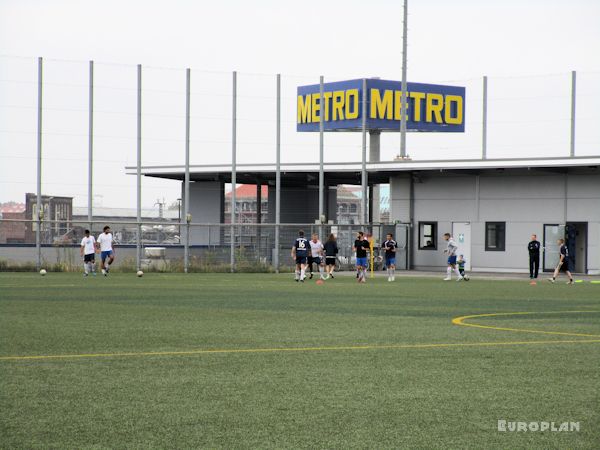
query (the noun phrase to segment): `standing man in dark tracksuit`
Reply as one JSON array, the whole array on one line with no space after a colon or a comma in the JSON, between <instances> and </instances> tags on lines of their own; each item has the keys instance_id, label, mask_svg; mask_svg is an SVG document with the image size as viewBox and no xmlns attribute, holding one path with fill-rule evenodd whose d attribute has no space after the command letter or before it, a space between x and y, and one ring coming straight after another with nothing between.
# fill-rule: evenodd
<instances>
[{"instance_id":1,"label":"standing man in dark tracksuit","mask_svg":"<svg viewBox=\"0 0 600 450\"><path fill-rule=\"evenodd\" d=\"M541 245L539 241L537 241L537 234L532 234L530 242L528 243L529 261L530 279L537 279L538 277L540 257L540 251Z\"/></svg>"}]
</instances>

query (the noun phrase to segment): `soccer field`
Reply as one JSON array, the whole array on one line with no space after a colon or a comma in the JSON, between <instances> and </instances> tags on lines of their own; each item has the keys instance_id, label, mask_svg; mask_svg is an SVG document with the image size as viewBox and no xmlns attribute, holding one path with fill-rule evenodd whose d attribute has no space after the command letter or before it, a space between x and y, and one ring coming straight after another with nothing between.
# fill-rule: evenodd
<instances>
[{"instance_id":1,"label":"soccer field","mask_svg":"<svg viewBox=\"0 0 600 450\"><path fill-rule=\"evenodd\" d=\"M4 274L0 274L0 447L4 448L273 448L599 448L600 433L600 285L528 284L528 280L442 282L440 278L398 278L393 284L381 277L359 286L351 276L341 276L322 285L294 283L292 275L208 274L147 274L141 279L127 273L84 279L78 274ZM498 432L498 420L533 422L580 422L580 431Z\"/></svg>"}]
</instances>

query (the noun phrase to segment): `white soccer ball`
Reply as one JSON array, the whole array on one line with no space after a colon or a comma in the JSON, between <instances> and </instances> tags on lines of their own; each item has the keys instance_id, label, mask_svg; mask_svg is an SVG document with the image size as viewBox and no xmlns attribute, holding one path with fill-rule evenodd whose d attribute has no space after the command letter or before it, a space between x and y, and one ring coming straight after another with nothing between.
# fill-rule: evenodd
<instances>
[{"instance_id":1,"label":"white soccer ball","mask_svg":"<svg viewBox=\"0 0 600 450\"><path fill-rule=\"evenodd\" d=\"M41 269L39 273L40 273L41 276L45 276L47 272L45 269Z\"/></svg>"},{"instance_id":2,"label":"white soccer ball","mask_svg":"<svg viewBox=\"0 0 600 450\"><path fill-rule=\"evenodd\" d=\"M139 270L139 272L138 270L136 274L137 276L138 277L142 277L144 275L143 271Z\"/></svg>"}]
</instances>

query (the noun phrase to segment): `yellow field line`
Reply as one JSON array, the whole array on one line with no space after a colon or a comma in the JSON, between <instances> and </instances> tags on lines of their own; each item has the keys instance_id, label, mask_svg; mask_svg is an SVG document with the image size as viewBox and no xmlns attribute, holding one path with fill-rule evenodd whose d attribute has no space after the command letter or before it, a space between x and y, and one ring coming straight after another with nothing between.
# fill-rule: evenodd
<instances>
[{"instance_id":1,"label":"yellow field line","mask_svg":"<svg viewBox=\"0 0 600 450\"><path fill-rule=\"evenodd\" d=\"M589 311L561 311L539 312L516 312L494 313L483 314L463 316L452 319L452 323L456 325L478 328L505 331L520 332L542 334L567 336L588 337L600 337L600 335L592 334L562 332L556 331L536 330L515 328L501 327L464 322L469 319L487 317L525 315L548 314L562 314L585 313L596 313L600 311Z\"/></svg>"},{"instance_id":2,"label":"yellow field line","mask_svg":"<svg viewBox=\"0 0 600 450\"><path fill-rule=\"evenodd\" d=\"M437 348L481 347L492 346L534 345L553 344L569 344L592 343L600 343L600 339L581 339L579 340L560 340L526 341L488 342L464 343L448 343L414 344L369 345L357 346L331 346L309 347L256 348L244 349L214 349L179 351L145 352L101 353L79 354L47 355L13 356L6 356L0 357L0 361L42 360L61 359L98 358L125 357L160 356L195 355L241 353L265 353L288 352L313 352L367 350L388 349L414 349Z\"/></svg>"}]
</instances>

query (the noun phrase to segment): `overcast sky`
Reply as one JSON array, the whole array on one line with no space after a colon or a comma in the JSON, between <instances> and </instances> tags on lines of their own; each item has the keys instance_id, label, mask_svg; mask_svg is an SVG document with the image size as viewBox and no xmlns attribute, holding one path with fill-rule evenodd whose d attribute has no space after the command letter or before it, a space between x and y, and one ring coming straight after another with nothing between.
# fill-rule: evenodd
<instances>
[{"instance_id":1,"label":"overcast sky","mask_svg":"<svg viewBox=\"0 0 600 450\"><path fill-rule=\"evenodd\" d=\"M401 74L402 1L375 0L369 1L346 0L290 2L269 0L205 2L197 1L68 1L0 0L0 72L0 201L23 201L25 191L35 191L36 119L36 56L45 57L44 124L44 192L52 195L74 195L76 205L85 205L87 173L87 60L96 60L96 148L95 190L104 206L135 207L135 178L125 174L124 166L135 164L135 64L144 64L144 164L178 164L183 162L184 68L192 67L192 163L230 162L231 70L239 70L239 160L245 162L270 162L274 160L275 73L283 75L283 161L317 161L318 135L295 133L295 86L315 83L322 73L329 81L372 76L400 80ZM596 126L600 108L600 2L592 0L566 1L466 1L423 0L409 4L409 81L453 84L467 87L465 134L408 135L408 152L415 159L479 156L481 137L481 76L490 76L490 110L489 156L536 156L568 154L569 132L570 70L578 70L577 153L600 154L600 127ZM326 135L326 160L360 161L360 134ZM144 180L143 205L151 206L158 199L174 200L180 195L177 182ZM398 134L390 133L382 138L382 159L392 159L398 151Z\"/></svg>"}]
</instances>

